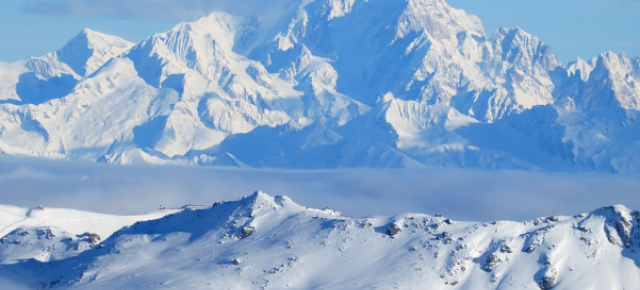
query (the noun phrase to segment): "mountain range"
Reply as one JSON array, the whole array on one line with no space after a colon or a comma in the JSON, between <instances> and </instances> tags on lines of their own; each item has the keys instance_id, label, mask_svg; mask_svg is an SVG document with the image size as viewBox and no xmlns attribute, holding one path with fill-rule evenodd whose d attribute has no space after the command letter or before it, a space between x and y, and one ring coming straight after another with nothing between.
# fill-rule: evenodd
<instances>
[{"instance_id":1,"label":"mountain range","mask_svg":"<svg viewBox=\"0 0 640 290\"><path fill-rule=\"evenodd\" d=\"M593 58L562 65L549 46L521 29L500 28L489 36L478 18L451 7L443 0L280 0L270 2L269 7L241 14L235 9L217 11L195 22L179 24L168 32L153 35L137 44L86 29L56 52L11 63L0 63L0 149L4 154L125 164L147 163L294 169L455 167L557 171L600 171L626 173L640 172L640 59L608 52Z\"/></svg>"},{"instance_id":2,"label":"mountain range","mask_svg":"<svg viewBox=\"0 0 640 290\"><path fill-rule=\"evenodd\" d=\"M611 206L575 216L554 216L528 221L461 222L437 215L407 214L389 217L350 218L328 208L321 210L300 206L287 197L257 193L236 201L216 203L212 206L186 206L181 209L167 209L140 216L111 216L71 210L40 207L29 209L0 205L0 277L4 287L18 283L17 289L341 289L611 289L636 289L640 282L639 230L640 214L622 206Z\"/></svg>"}]
</instances>

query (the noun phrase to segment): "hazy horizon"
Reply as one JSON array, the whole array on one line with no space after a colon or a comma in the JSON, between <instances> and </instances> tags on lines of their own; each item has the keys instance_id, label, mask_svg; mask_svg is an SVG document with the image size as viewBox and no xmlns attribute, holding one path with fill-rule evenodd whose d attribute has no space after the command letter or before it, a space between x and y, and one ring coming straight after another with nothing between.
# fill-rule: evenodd
<instances>
[{"instance_id":1,"label":"hazy horizon","mask_svg":"<svg viewBox=\"0 0 640 290\"><path fill-rule=\"evenodd\" d=\"M121 166L80 162L41 160L29 158L3 157L0 161L0 185L4 193L0 198L0 203L25 207L39 206L69 208L114 214L140 214L158 209L160 205L179 207L186 204L211 204L218 201L235 200L261 189L272 195L287 195L300 205L316 208L330 207L352 217L383 215L388 216L407 213L442 214L453 219L475 221L510 220L524 221L546 216L579 214L612 204L622 204L632 209L640 209L640 201L637 197L640 180L637 175L622 175L603 173L565 173L516 171L512 170L494 171L463 169L370 169L302 170L212 168L171 166Z\"/></svg>"}]
</instances>

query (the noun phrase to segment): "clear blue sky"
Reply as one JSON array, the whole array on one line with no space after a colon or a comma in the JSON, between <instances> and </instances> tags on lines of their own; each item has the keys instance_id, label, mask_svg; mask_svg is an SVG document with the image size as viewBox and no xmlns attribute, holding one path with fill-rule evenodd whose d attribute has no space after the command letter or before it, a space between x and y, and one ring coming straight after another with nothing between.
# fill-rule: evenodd
<instances>
[{"instance_id":1,"label":"clear blue sky","mask_svg":"<svg viewBox=\"0 0 640 290\"><path fill-rule=\"evenodd\" d=\"M178 22L198 18L217 0L0 0L0 61L13 61L30 56L38 56L56 50L85 27L121 37L136 42L151 34L167 30ZM447 0L451 5L477 15L481 18L489 35L499 26L511 27L518 26L551 44L555 52L565 64L577 57L589 58L608 50L618 53L624 52L633 57L640 56L640 0Z\"/></svg>"}]
</instances>

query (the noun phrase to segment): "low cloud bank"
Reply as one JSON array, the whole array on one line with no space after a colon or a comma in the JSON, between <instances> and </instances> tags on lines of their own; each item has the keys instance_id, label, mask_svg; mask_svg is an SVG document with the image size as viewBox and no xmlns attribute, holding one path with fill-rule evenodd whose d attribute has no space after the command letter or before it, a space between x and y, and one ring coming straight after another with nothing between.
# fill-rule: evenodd
<instances>
[{"instance_id":1,"label":"low cloud bank","mask_svg":"<svg viewBox=\"0 0 640 290\"><path fill-rule=\"evenodd\" d=\"M628 175L573 173L545 173L514 171L488 171L449 169L407 170L372 170L366 169L319 171L250 170L157 166L116 166L88 163L52 161L3 157L0 161L0 203L28 207L38 206L70 208L116 214L138 214L157 209L161 205L177 207L187 204L211 204L217 201L238 199L259 189L274 195L287 195L299 204L316 208L330 207L352 217L411 213L441 214L459 220L485 221L498 220L527 220L544 216L577 214L612 204L622 204L633 209L640 209L640 178L636 175Z\"/></svg>"}]
</instances>

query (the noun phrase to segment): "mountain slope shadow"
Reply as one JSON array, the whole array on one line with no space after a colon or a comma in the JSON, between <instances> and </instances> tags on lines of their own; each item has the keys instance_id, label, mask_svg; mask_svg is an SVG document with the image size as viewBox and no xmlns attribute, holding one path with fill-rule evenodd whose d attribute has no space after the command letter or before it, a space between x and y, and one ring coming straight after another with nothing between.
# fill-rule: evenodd
<instances>
[{"instance_id":1,"label":"mountain slope shadow","mask_svg":"<svg viewBox=\"0 0 640 290\"><path fill-rule=\"evenodd\" d=\"M476 123L457 129L455 132L464 138L473 146L491 152L503 154L519 162L530 165L535 170L543 170L564 171L569 170L573 167L571 160L567 160L547 150L541 146L540 141L535 134L527 135L514 128L505 122L496 122L494 123Z\"/></svg>"},{"instance_id":2,"label":"mountain slope shadow","mask_svg":"<svg viewBox=\"0 0 640 290\"><path fill-rule=\"evenodd\" d=\"M158 141L160 140L165 129L168 117L169 116L161 116L153 118L146 123L138 126L133 129L134 137L134 144L140 148L143 149L149 148L153 149Z\"/></svg>"},{"instance_id":3,"label":"mountain slope shadow","mask_svg":"<svg viewBox=\"0 0 640 290\"><path fill-rule=\"evenodd\" d=\"M16 94L20 97L20 101L12 100L0 101L0 105L4 103L18 105L23 105L27 104L38 105L45 103L51 100L62 98L70 94L78 82L72 75L63 75L46 80L38 78L36 74L32 72L20 75L18 84L16 86Z\"/></svg>"}]
</instances>

